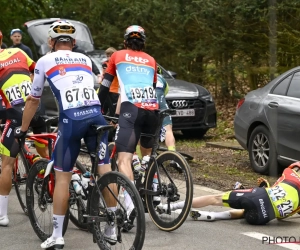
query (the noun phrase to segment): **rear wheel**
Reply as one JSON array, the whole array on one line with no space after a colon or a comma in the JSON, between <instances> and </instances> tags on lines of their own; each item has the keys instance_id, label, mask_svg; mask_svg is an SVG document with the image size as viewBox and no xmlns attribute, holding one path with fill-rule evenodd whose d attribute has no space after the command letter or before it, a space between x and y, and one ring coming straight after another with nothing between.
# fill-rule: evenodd
<instances>
[{"instance_id":1,"label":"rear wheel","mask_svg":"<svg viewBox=\"0 0 300 250\"><path fill-rule=\"evenodd\" d=\"M54 183L50 183L55 181L54 173L53 169L49 175L50 177L46 184L46 189L43 196L41 192L43 188L44 178L44 174L46 170L49 160L42 159L35 162L32 166L29 174L27 179L26 190L26 203L28 210L28 215L33 229L39 238L44 241L52 235L53 227L52 219L53 215L53 193ZM67 229L69 218L69 211L67 211L64 221L63 228L63 236Z\"/></svg>"},{"instance_id":2,"label":"rear wheel","mask_svg":"<svg viewBox=\"0 0 300 250\"><path fill-rule=\"evenodd\" d=\"M118 172L110 172L103 175L97 182L97 184L93 189L91 200L90 214L95 222L91 224L92 230L94 235L94 239L97 243L100 249L135 249L139 250L143 247L145 235L145 216L142 201L137 190L132 182L125 176ZM113 194L112 189L118 187L115 193L116 199L115 198L116 208L115 212L105 207L101 194L100 196L99 188L101 192L106 191ZM113 227L116 234L117 240L114 245L110 245L106 240L104 236L105 228L107 224L114 225ZM129 195L132 201L133 207L129 208L125 201L125 195Z\"/></svg>"},{"instance_id":3,"label":"rear wheel","mask_svg":"<svg viewBox=\"0 0 300 250\"><path fill-rule=\"evenodd\" d=\"M191 207L193 196L193 184L192 177L189 166L184 157L177 152L173 151L168 151L159 155L154 162L151 163L146 178L146 190L152 190L155 176L156 174L158 180L161 184L160 197L160 206L177 203L178 202L184 202L184 206L181 211L167 211L166 213L162 213L158 208L156 203L154 202L156 197L148 194L145 198L149 215L156 226L163 231L173 231L180 227L186 219L189 213ZM157 163L158 169L156 168L156 161ZM159 190L159 185L156 189Z\"/></svg>"}]
</instances>

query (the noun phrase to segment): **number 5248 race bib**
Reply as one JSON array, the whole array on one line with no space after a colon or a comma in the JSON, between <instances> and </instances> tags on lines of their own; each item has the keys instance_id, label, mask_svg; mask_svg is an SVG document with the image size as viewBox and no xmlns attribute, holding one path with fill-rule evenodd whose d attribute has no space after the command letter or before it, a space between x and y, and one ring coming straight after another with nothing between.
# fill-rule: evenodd
<instances>
[{"instance_id":1,"label":"number 5248 race bib","mask_svg":"<svg viewBox=\"0 0 300 250\"><path fill-rule=\"evenodd\" d=\"M60 92L62 103L63 110L64 110L86 106L91 106L95 105L100 104L100 102L98 98L98 96L94 88L80 86L80 87L76 86L76 87L69 88L61 90Z\"/></svg>"}]
</instances>

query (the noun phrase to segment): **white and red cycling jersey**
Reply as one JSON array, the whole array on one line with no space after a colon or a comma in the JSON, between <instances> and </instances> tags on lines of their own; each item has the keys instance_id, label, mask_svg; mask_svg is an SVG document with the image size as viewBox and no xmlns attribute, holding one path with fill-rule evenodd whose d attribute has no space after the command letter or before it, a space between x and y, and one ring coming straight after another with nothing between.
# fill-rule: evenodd
<instances>
[{"instance_id":1,"label":"white and red cycling jersey","mask_svg":"<svg viewBox=\"0 0 300 250\"><path fill-rule=\"evenodd\" d=\"M59 104L59 112L66 114L70 119L80 120L99 115L100 109L100 102L94 87L94 82L91 59L83 54L74 52L67 50L58 50L39 59L35 68L34 80L32 85L31 94L34 98L41 98L45 82L47 80L53 93Z\"/></svg>"}]
</instances>

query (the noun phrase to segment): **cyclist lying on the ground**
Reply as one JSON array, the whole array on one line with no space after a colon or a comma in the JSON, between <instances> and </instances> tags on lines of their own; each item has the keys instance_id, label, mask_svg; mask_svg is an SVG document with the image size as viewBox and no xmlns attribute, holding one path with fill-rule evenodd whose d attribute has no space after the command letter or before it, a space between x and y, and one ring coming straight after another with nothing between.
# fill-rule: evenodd
<instances>
[{"instance_id":1,"label":"cyclist lying on the ground","mask_svg":"<svg viewBox=\"0 0 300 250\"><path fill-rule=\"evenodd\" d=\"M300 211L299 201L300 187L300 162L295 162L285 169L281 176L271 188L267 180L258 177L258 183L259 187L248 189L240 189L227 192L222 194L197 197L193 199L192 208L199 208L211 205L218 206L225 206L234 208L234 210L219 212L195 211L191 211L190 215L196 220L203 220L210 221L218 219L236 219L244 217L249 224L259 225L268 223L270 221L276 218L281 219L291 216ZM181 201L170 206L171 211L182 208L184 204ZM158 208L161 213L167 213L168 211L167 205L158 205Z\"/></svg>"}]
</instances>

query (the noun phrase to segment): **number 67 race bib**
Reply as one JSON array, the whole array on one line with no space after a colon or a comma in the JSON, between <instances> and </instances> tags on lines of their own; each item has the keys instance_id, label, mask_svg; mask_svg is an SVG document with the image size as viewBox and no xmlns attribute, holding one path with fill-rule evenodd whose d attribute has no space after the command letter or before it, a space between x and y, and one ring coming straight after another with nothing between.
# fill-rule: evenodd
<instances>
[{"instance_id":1,"label":"number 67 race bib","mask_svg":"<svg viewBox=\"0 0 300 250\"><path fill-rule=\"evenodd\" d=\"M86 106L100 105L100 100L99 102L98 96L94 88L79 86L81 87L78 86L74 87L61 90L60 92L63 110L64 110Z\"/></svg>"}]
</instances>

